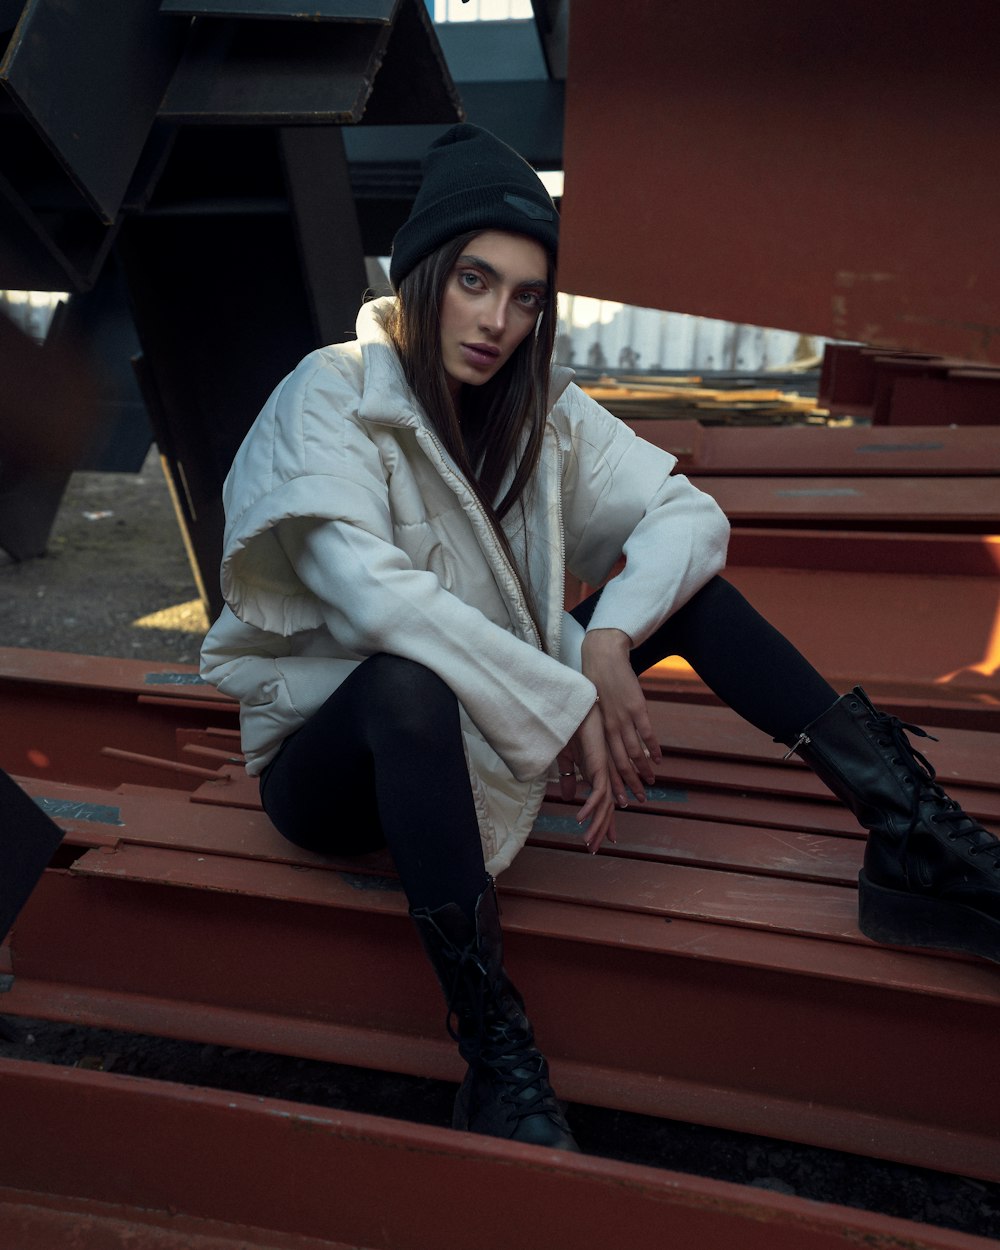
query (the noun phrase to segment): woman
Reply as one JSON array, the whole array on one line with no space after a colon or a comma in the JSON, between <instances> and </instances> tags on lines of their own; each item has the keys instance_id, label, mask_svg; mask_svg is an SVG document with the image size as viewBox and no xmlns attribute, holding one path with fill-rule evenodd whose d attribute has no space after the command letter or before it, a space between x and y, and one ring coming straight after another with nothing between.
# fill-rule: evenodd
<instances>
[{"instance_id":1,"label":"woman","mask_svg":"<svg viewBox=\"0 0 1000 1250\"><path fill-rule=\"evenodd\" d=\"M640 803L660 756L637 675L665 655L681 654L724 702L805 759L871 832L861 882L862 928L881 941L954 948L1000 959L1000 843L945 796L895 718L876 712L859 688L842 698L721 577L729 526L714 502L673 471L674 458L643 442L550 366L555 325L557 214L538 177L518 155L484 130L459 124L431 146L413 213L395 238L390 275L399 297L363 306L354 342L314 352L275 390L236 457L225 487L227 520L222 576L227 607L205 641L204 678L238 698L248 771L260 775L263 807L284 837L315 852L344 855L388 845L424 946L445 991L452 1033L469 1067L456 1102L455 1127L575 1150L519 996L504 972L493 876L509 864L531 829L554 761L563 798L573 799L580 777L590 790L578 814L591 852L613 834L613 810L633 794ZM570 615L563 612L564 572L600 586L623 551L625 569Z\"/></svg>"}]
</instances>

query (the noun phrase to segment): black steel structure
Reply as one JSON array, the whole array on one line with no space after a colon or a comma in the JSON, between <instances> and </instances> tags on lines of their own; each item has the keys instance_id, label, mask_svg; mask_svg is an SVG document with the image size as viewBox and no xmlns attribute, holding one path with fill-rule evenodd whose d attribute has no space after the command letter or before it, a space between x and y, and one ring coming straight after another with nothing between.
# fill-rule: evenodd
<instances>
[{"instance_id":1,"label":"black steel structure","mask_svg":"<svg viewBox=\"0 0 1000 1250\"><path fill-rule=\"evenodd\" d=\"M70 292L69 304L42 351L11 329L0 336L6 376L20 381L0 394L0 545L18 560L43 552L66 478L76 466L137 470L154 436L167 467L202 596L211 613L220 607L215 586L221 531L220 487L236 447L272 385L310 349L350 333L359 299L370 283L365 257L385 255L418 185L420 154L442 127L466 117L497 131L543 169L561 166L566 0L537 0L534 21L434 26L423 0L111 0L96 7L81 0L0 0L0 287ZM48 417L48 438L25 438L41 418L25 395L49 396L57 384L70 397Z\"/></svg>"}]
</instances>

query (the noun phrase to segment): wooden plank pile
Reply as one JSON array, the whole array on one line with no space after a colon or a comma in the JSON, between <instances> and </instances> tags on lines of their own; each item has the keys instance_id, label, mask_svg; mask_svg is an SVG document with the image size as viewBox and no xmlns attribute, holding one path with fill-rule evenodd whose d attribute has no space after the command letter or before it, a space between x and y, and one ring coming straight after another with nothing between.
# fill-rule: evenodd
<instances>
[{"instance_id":1,"label":"wooden plank pile","mask_svg":"<svg viewBox=\"0 0 1000 1250\"><path fill-rule=\"evenodd\" d=\"M622 380L604 377L582 383L584 390L615 415L624 420L673 420L696 419L723 424L763 425L810 419L825 420L827 415L814 396L802 395L787 389L735 383L709 385L699 376L644 377L640 379Z\"/></svg>"}]
</instances>

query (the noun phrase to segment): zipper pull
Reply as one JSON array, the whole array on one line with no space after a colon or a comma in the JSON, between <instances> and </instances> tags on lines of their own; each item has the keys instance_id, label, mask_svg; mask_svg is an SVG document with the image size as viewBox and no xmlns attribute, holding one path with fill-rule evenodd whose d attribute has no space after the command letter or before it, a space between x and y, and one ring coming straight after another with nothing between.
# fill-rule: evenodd
<instances>
[{"instance_id":1,"label":"zipper pull","mask_svg":"<svg viewBox=\"0 0 1000 1250\"><path fill-rule=\"evenodd\" d=\"M807 734L803 732L798 737L786 753L782 758L782 762L787 761L791 755L795 753L800 746L805 746L810 745L811 740Z\"/></svg>"}]
</instances>

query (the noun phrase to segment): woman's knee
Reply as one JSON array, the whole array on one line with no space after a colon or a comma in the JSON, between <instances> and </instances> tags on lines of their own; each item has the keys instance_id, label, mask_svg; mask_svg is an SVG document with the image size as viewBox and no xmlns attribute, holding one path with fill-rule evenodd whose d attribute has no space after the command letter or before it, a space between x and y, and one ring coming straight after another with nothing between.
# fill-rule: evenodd
<instances>
[{"instance_id":1,"label":"woman's knee","mask_svg":"<svg viewBox=\"0 0 1000 1250\"><path fill-rule=\"evenodd\" d=\"M451 688L434 672L418 662L403 657L382 653L368 658L363 664L366 670L365 695L366 707L380 725L390 724L398 734L440 732L451 721L458 726L458 700Z\"/></svg>"}]
</instances>

